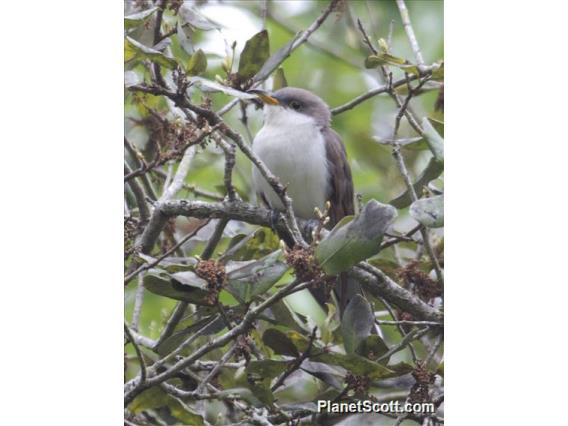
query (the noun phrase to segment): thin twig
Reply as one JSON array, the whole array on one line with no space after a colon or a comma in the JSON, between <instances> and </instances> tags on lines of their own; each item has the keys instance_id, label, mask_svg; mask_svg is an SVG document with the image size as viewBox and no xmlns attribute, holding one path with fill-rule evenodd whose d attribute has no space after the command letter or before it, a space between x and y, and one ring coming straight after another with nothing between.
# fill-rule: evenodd
<instances>
[{"instance_id":1,"label":"thin twig","mask_svg":"<svg viewBox=\"0 0 568 426\"><path fill-rule=\"evenodd\" d=\"M295 371L301 366L302 362L310 356L314 341L316 337L317 327L318 326L314 327L310 336L308 346L305 351L297 357L292 363L287 370L283 372L281 376L277 379L276 383L270 388L272 392L276 391L280 386L284 384L285 380Z\"/></svg>"},{"instance_id":2,"label":"thin twig","mask_svg":"<svg viewBox=\"0 0 568 426\"><path fill-rule=\"evenodd\" d=\"M261 0L260 3L260 15L262 22L262 30L266 29L266 22L268 10L268 0Z\"/></svg>"},{"instance_id":3,"label":"thin twig","mask_svg":"<svg viewBox=\"0 0 568 426\"><path fill-rule=\"evenodd\" d=\"M384 298L380 298L383 303L385 307L393 319L393 320L396 318L394 312L393 308L390 305ZM408 345L413 361L416 362L417 360L417 356L416 352L412 343L408 343ZM408 333L405 332L401 324L395 324L403 340L406 337ZM374 321L377 323L377 320Z\"/></svg>"},{"instance_id":4,"label":"thin twig","mask_svg":"<svg viewBox=\"0 0 568 426\"><path fill-rule=\"evenodd\" d=\"M403 157L401 153L401 146L397 139L397 134L400 124L400 122L413 96L415 90L419 89L420 85L424 83L426 79L423 79L415 89L410 86L410 82L407 83L409 90L407 97L401 105L398 113L396 117L392 140L393 140L393 148L392 153L397 163L400 172L408 189L410 195L413 202L417 201L418 197L411 179ZM431 246L428 231L422 226L420 230L425 248L431 260L437 277L440 282L443 282L443 275L439 263Z\"/></svg>"},{"instance_id":5,"label":"thin twig","mask_svg":"<svg viewBox=\"0 0 568 426\"><path fill-rule=\"evenodd\" d=\"M182 188L192 193L196 196L199 196L208 199L216 201L221 201L225 198L220 194L218 194L206 191L195 186L184 183ZM165 181L166 175L163 171L156 169L151 172L159 178Z\"/></svg>"},{"instance_id":6,"label":"thin twig","mask_svg":"<svg viewBox=\"0 0 568 426\"><path fill-rule=\"evenodd\" d=\"M433 358L443 342L443 335L444 334L440 333L437 338L436 342L431 348L424 362L425 365L428 365Z\"/></svg>"},{"instance_id":7,"label":"thin twig","mask_svg":"<svg viewBox=\"0 0 568 426\"><path fill-rule=\"evenodd\" d=\"M201 328L191 335L173 351L166 355L162 358L158 360L153 364L151 368L153 372L158 371L158 368L175 359L178 355L192 344L196 339L204 334L205 330L207 330L214 322L218 320L219 315L213 315Z\"/></svg>"},{"instance_id":8,"label":"thin twig","mask_svg":"<svg viewBox=\"0 0 568 426\"><path fill-rule=\"evenodd\" d=\"M204 387L216 376L219 371L224 365L233 355L236 349L236 344L233 344L229 350L224 354L217 364L201 382L200 382L195 390L196 393L201 393Z\"/></svg>"},{"instance_id":9,"label":"thin twig","mask_svg":"<svg viewBox=\"0 0 568 426\"><path fill-rule=\"evenodd\" d=\"M146 195L143 190L138 184L135 180L129 180L128 183L136 200L140 216L141 222L144 224L148 222L150 215L148 207L146 203ZM125 162L124 166L124 170L126 174L130 173L131 171L128 165Z\"/></svg>"},{"instance_id":10,"label":"thin twig","mask_svg":"<svg viewBox=\"0 0 568 426\"><path fill-rule=\"evenodd\" d=\"M210 219L203 222L197 226L194 230L185 236L176 244L168 250L162 255L151 262L147 264L141 266L133 272L126 276L124 280L125 284L129 282L133 278L140 273L146 270L148 270L158 265L162 261L173 253L185 243L190 239L194 237L199 231L209 223Z\"/></svg>"},{"instance_id":11,"label":"thin twig","mask_svg":"<svg viewBox=\"0 0 568 426\"><path fill-rule=\"evenodd\" d=\"M294 281L276 292L254 308L247 312L240 323L223 335L216 338L207 345L202 346L190 355L181 359L168 369L162 373L156 374L156 369L177 354L188 345L184 344L165 358L157 361L150 369L151 376L143 383L140 382L140 375L125 384L125 405L129 404L136 396L145 389L160 383L170 378L179 371L213 350L223 346L237 336L243 334L248 331L253 321L267 308L282 299L289 290L301 284L301 282Z\"/></svg>"},{"instance_id":12,"label":"thin twig","mask_svg":"<svg viewBox=\"0 0 568 426\"><path fill-rule=\"evenodd\" d=\"M395 102L400 109L403 102L393 86L392 79L392 73L387 72L387 66L382 65L378 68L380 71L383 79L388 82L389 89L387 92ZM362 35L365 45L370 49L373 54L377 54L378 52L371 42L366 32L360 19L357 19L357 26ZM423 131L417 119L404 107L404 114L407 119L409 123L418 134L422 135ZM405 76L407 82L408 80L409 76Z\"/></svg>"},{"instance_id":13,"label":"thin twig","mask_svg":"<svg viewBox=\"0 0 568 426\"><path fill-rule=\"evenodd\" d=\"M183 317L188 306L188 302L181 301L178 302L168 320L155 344L155 347L159 347L162 343L174 333L175 329Z\"/></svg>"},{"instance_id":14,"label":"thin twig","mask_svg":"<svg viewBox=\"0 0 568 426\"><path fill-rule=\"evenodd\" d=\"M321 41L315 38L311 38L305 41L307 46L314 50L322 53L353 68L360 70L362 69L362 61L346 55L341 49L337 49L331 44L325 41ZM296 35L301 31L300 28L294 27L278 17L273 13L269 11L268 15L273 22L292 35Z\"/></svg>"},{"instance_id":15,"label":"thin twig","mask_svg":"<svg viewBox=\"0 0 568 426\"><path fill-rule=\"evenodd\" d=\"M143 357L142 353L129 328L125 322L124 327L125 333L128 339L134 348L139 361L140 367L140 384L144 384L146 380L147 374L146 366Z\"/></svg>"},{"instance_id":16,"label":"thin twig","mask_svg":"<svg viewBox=\"0 0 568 426\"><path fill-rule=\"evenodd\" d=\"M417 61L419 67L424 65L425 63L412 26L410 20L409 13L404 1L405 0L396 0L397 5L399 10L404 28Z\"/></svg>"},{"instance_id":17,"label":"thin twig","mask_svg":"<svg viewBox=\"0 0 568 426\"><path fill-rule=\"evenodd\" d=\"M379 325L390 325L394 326L398 325L407 326L443 326L443 323L439 322L431 321L421 321L401 320L397 320L393 321L389 320L378 320L378 319L374 321Z\"/></svg>"},{"instance_id":18,"label":"thin twig","mask_svg":"<svg viewBox=\"0 0 568 426\"><path fill-rule=\"evenodd\" d=\"M146 165L142 163L139 157L139 153L125 136L124 139L124 144L130 156L133 163L134 163L138 170L143 170L143 172L139 175L147 195L153 200L157 200L156 193L144 170L145 170ZM126 178L129 174L125 175L125 182L131 178L127 179ZM130 175L136 174L133 171Z\"/></svg>"},{"instance_id":19,"label":"thin twig","mask_svg":"<svg viewBox=\"0 0 568 426\"><path fill-rule=\"evenodd\" d=\"M228 218L232 220L241 221L251 224L269 227L275 226L277 230L283 232L287 229L281 219L276 222L273 221L274 211L241 201L230 203L210 203L202 201L173 200L160 205L160 218L165 222L169 217L184 216L199 218ZM416 319L435 321L441 321L441 315L439 311L427 304L395 282L382 271L367 263L363 262L349 272L373 294L378 294L405 311L412 313ZM301 220L302 228L305 228L306 221ZM327 235L328 230L322 230L322 236Z\"/></svg>"},{"instance_id":20,"label":"thin twig","mask_svg":"<svg viewBox=\"0 0 568 426\"><path fill-rule=\"evenodd\" d=\"M291 53L303 44L308 41L309 37L319 28L334 9L339 0L331 0L329 4L307 29L302 32L300 36L296 36L291 40L295 40L290 47L288 54L283 56L279 61L275 62L270 70L266 73L264 78L253 77L254 82L251 88L257 87L276 69L291 55ZM221 116L231 110L239 101L239 100L235 98L219 110L217 114Z\"/></svg>"},{"instance_id":21,"label":"thin twig","mask_svg":"<svg viewBox=\"0 0 568 426\"><path fill-rule=\"evenodd\" d=\"M392 237L392 239L386 241L381 244L380 250L383 250L389 247L402 241L416 241L410 237L416 233L416 232L420 231L421 225L418 225L403 235L395 236ZM385 235L387 235L386 232Z\"/></svg>"},{"instance_id":22,"label":"thin twig","mask_svg":"<svg viewBox=\"0 0 568 426\"><path fill-rule=\"evenodd\" d=\"M228 201L234 201L236 198L236 192L232 182L232 174L235 164L236 164L235 153L236 150L234 145L219 138L219 143L224 153L225 157L224 180L225 189L227 194Z\"/></svg>"},{"instance_id":23,"label":"thin twig","mask_svg":"<svg viewBox=\"0 0 568 426\"><path fill-rule=\"evenodd\" d=\"M404 336L398 344L394 346L376 360L374 362L379 362L385 359L387 359L394 354L405 348L408 344L414 340L418 339L426 334L430 331L430 327L424 327L426 328L412 330L412 331Z\"/></svg>"},{"instance_id":24,"label":"thin twig","mask_svg":"<svg viewBox=\"0 0 568 426\"><path fill-rule=\"evenodd\" d=\"M129 87L129 90L142 91L142 92L165 96L171 99L180 107L186 108L203 117L213 126L219 126L219 130L226 136L232 140L257 168L278 196L285 208L287 226L289 227L289 233L293 238L296 244L303 246L307 246L298 227L296 218L293 211L292 202L291 198L287 194L286 188L279 180L266 166L243 140L242 136L234 131L223 122L220 116L213 111L200 107L191 103L186 96L158 86L142 86L138 85ZM141 238L142 251L146 249L153 244L165 222L161 221L157 218L153 218L156 220L151 219Z\"/></svg>"},{"instance_id":25,"label":"thin twig","mask_svg":"<svg viewBox=\"0 0 568 426\"><path fill-rule=\"evenodd\" d=\"M144 296L143 275L139 275L138 279L133 310L131 322L131 326L132 330L137 331L139 330L139 325Z\"/></svg>"},{"instance_id":26,"label":"thin twig","mask_svg":"<svg viewBox=\"0 0 568 426\"><path fill-rule=\"evenodd\" d=\"M207 394L198 393L197 391L187 391L180 389L173 385L164 382L160 385L164 390L172 395L185 400L213 400L228 401L232 402L239 399L244 399L237 394L228 394L221 392L215 392Z\"/></svg>"},{"instance_id":27,"label":"thin twig","mask_svg":"<svg viewBox=\"0 0 568 426\"><path fill-rule=\"evenodd\" d=\"M391 88L389 84L386 84L379 87L372 89L365 93L344 104L339 106L332 109L331 110L332 115L336 115L352 109L356 106L365 101L379 94L388 93ZM393 82L392 85L393 88L397 88L403 86L407 84L407 79L403 77ZM412 81L413 81L419 78L416 74L414 74L408 77ZM425 75L430 75L431 71L427 71ZM431 90L436 90L439 88L435 86Z\"/></svg>"},{"instance_id":28,"label":"thin twig","mask_svg":"<svg viewBox=\"0 0 568 426\"><path fill-rule=\"evenodd\" d=\"M229 218L222 218L216 225L215 229L200 257L205 260L211 258L211 257L223 234L225 228L229 222Z\"/></svg>"}]
</instances>

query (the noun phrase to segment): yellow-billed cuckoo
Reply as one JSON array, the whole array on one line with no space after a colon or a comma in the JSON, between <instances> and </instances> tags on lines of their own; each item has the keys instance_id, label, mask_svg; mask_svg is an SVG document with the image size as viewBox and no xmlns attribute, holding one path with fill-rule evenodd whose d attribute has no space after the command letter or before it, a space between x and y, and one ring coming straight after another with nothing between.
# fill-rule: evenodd
<instances>
[{"instance_id":1,"label":"yellow-billed cuckoo","mask_svg":"<svg viewBox=\"0 0 568 426\"><path fill-rule=\"evenodd\" d=\"M330 127L331 113L328 106L321 98L306 90L298 88L287 87L268 94L258 93L264 104L264 125L253 140L253 150L269 169L287 188L296 216L306 219L313 219L315 206L322 210L328 200L331 204L329 226L332 227L345 216L354 214L354 193L351 171L347 161L345 148L338 134ZM282 210L283 206L279 198L257 168L253 167L252 177L254 188L259 198L271 208ZM355 288L347 289L347 280L343 277L340 284L341 288L336 292L342 312ZM323 292L311 291L320 303L324 302ZM351 282L349 286L359 286Z\"/></svg>"}]
</instances>

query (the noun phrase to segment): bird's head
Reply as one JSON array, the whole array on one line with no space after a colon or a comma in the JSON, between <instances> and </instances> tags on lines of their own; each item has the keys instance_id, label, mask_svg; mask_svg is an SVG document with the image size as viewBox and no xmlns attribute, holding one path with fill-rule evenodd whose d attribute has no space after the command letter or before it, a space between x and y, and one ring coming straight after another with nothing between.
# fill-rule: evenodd
<instances>
[{"instance_id":1,"label":"bird's head","mask_svg":"<svg viewBox=\"0 0 568 426\"><path fill-rule=\"evenodd\" d=\"M267 124L286 125L309 123L315 124L319 127L325 127L329 125L331 118L331 114L328 106L320 97L304 89L292 87L286 87L271 93L258 90L254 91L264 104L265 120Z\"/></svg>"}]
</instances>

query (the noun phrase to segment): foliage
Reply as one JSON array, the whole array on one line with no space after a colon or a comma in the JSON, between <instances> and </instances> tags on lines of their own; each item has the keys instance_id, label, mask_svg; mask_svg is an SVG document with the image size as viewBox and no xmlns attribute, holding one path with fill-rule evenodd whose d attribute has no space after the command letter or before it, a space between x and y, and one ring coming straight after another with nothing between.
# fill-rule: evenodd
<instances>
[{"instance_id":1,"label":"foliage","mask_svg":"<svg viewBox=\"0 0 568 426\"><path fill-rule=\"evenodd\" d=\"M125 322L130 333L125 342L125 393L126 421L140 425L167 424L291 424L296 420L322 420L333 415L317 413L317 399L344 401L376 398L385 401L422 397L425 403L440 399L443 376L442 345L443 249L443 44L441 31L432 29L432 21L442 27L442 2L433 1L406 2L426 63L420 63L406 34L396 2L307 1L296 7L292 2L249 2L226 3L159 1L126 1L124 25L125 95ZM316 233L302 220L299 226L309 244L298 250L283 247L275 230L292 227L290 222L255 205L250 186L251 158L246 149L263 122L256 89L272 90L289 85L303 87L320 95L332 107L333 126L345 143L361 206L356 215L344 218L331 231L324 229L326 211L315 217ZM338 276L349 277L349 285L362 285L365 296L356 295L341 313L330 290ZM382 85L383 91L344 110L333 110ZM321 291L330 297L324 307L318 304L308 289ZM402 424L422 424L424 417L411 415ZM396 421L374 413L376 425ZM343 416L343 424L358 424L358 416ZM390 154L401 155L403 168Z\"/></svg>"}]
</instances>

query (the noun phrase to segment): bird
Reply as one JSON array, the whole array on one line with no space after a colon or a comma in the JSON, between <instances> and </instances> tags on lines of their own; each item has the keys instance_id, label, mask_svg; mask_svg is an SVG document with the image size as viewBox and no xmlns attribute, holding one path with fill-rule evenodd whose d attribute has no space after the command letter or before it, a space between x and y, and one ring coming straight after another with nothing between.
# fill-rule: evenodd
<instances>
[{"instance_id":1,"label":"bird","mask_svg":"<svg viewBox=\"0 0 568 426\"><path fill-rule=\"evenodd\" d=\"M329 228L334 227L343 217L355 214L354 191L352 175L345 148L340 136L331 127L331 112L328 106L319 96L305 89L294 87L285 87L271 93L260 91L255 91L263 103L264 124L253 140L252 149L256 155L287 189L296 217L313 220L315 207L323 211L329 201ZM278 196L257 168L253 166L252 177L253 187L258 199L272 209L283 211L284 207ZM353 283L345 277L341 277L335 292L339 302L341 312L357 289L345 287ZM325 302L323 292L315 290L311 292L323 307ZM352 287L359 286L354 282Z\"/></svg>"}]
</instances>

